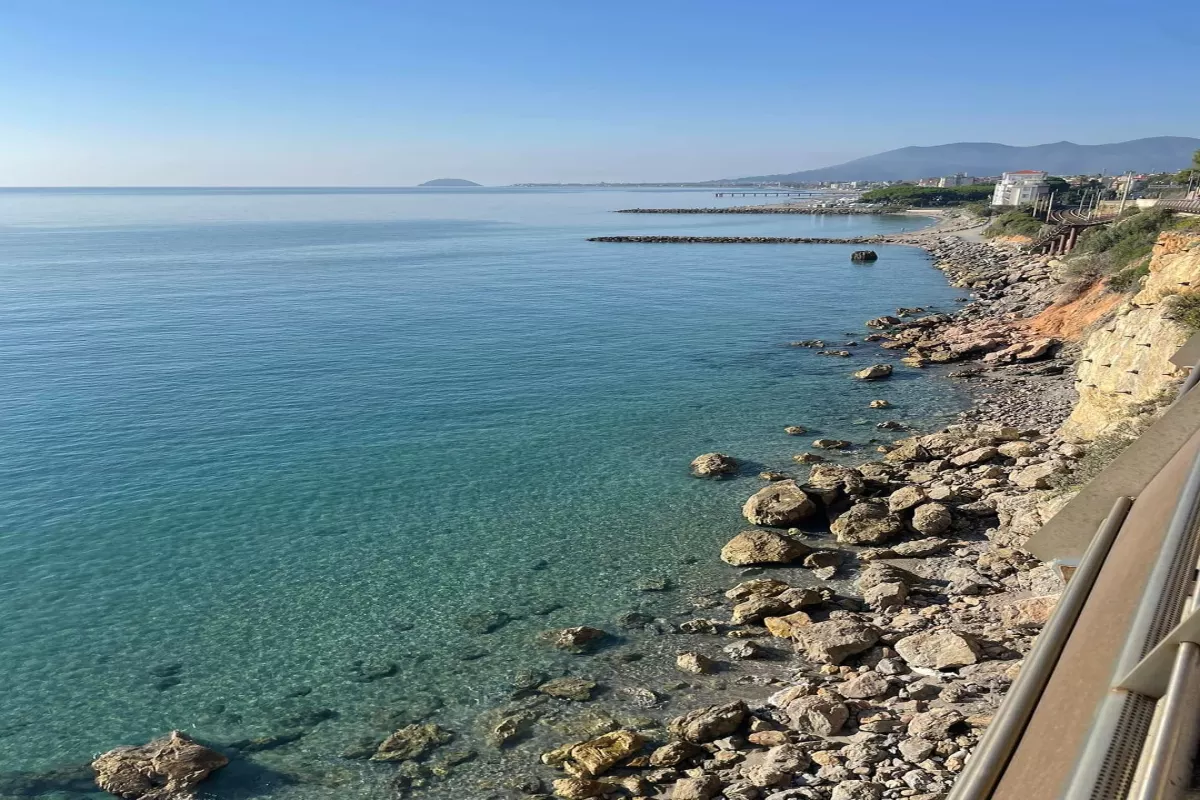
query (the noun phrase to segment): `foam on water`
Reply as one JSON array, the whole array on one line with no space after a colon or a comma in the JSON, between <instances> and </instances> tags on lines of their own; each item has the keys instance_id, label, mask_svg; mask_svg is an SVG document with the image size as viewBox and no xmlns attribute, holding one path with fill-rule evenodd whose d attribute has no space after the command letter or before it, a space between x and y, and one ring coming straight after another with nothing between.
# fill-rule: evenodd
<instances>
[{"instance_id":1,"label":"foam on water","mask_svg":"<svg viewBox=\"0 0 1200 800\"><path fill-rule=\"evenodd\" d=\"M6 422L0 454L0 773L35 772L83 762L98 751L180 728L221 743L279 733L324 708L337 713L299 742L240 765L212 784L221 797L254 796L381 796L382 768L336 758L348 742L444 705L437 717L461 726L502 695L505 676L525 665L559 670L564 660L530 645L537 630L576 624L606 626L632 607L674 612L694 587L725 584L736 574L715 559L721 544L740 528L739 504L758 487L756 468L794 469L790 457L810 441L782 435L783 426L803 423L813 434L865 442L878 434L869 399L890 399L897 419L928 423L960 407L948 384L902 369L886 384L851 382L850 371L891 356L864 344L843 360L784 345L794 339L844 340L868 318L911 305L950 307L955 293L917 249L883 246L874 266L851 265L848 246L737 246L605 245L584 242L587 235L634 233L851 236L917 227L904 217L639 217L606 213L620 207L712 205L708 193L591 191L427 190L389 193L154 191L0 193L0 410ZM709 483L687 477L690 458L717 449L755 462L737 479ZM496 610L515 618L489 635L464 631L464 616ZM634 585L654 575L669 575L679 590L647 596Z\"/></svg>"}]
</instances>

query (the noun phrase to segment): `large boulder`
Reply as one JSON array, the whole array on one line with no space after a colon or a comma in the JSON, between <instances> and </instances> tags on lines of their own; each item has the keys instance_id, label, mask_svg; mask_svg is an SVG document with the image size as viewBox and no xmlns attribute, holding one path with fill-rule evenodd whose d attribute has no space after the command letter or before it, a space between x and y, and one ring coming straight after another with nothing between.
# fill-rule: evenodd
<instances>
[{"instance_id":1,"label":"large boulder","mask_svg":"<svg viewBox=\"0 0 1200 800\"><path fill-rule=\"evenodd\" d=\"M773 527L790 527L802 521L814 513L816 506L795 480L783 480L768 485L749 498L743 506L743 514L751 524Z\"/></svg>"},{"instance_id":2,"label":"large boulder","mask_svg":"<svg viewBox=\"0 0 1200 800\"><path fill-rule=\"evenodd\" d=\"M862 495L867 490L863 475L855 469L843 466L830 464L813 466L804 485L804 491L820 498L828 508L851 497Z\"/></svg>"},{"instance_id":3,"label":"large boulder","mask_svg":"<svg viewBox=\"0 0 1200 800\"><path fill-rule=\"evenodd\" d=\"M855 263L861 263L872 262L878 259L878 255L876 251L870 250L858 250L851 253L851 261Z\"/></svg>"},{"instance_id":4,"label":"large boulder","mask_svg":"<svg viewBox=\"0 0 1200 800\"><path fill-rule=\"evenodd\" d=\"M905 530L902 519L888 510L887 506L881 502L859 502L831 523L831 530L838 542L848 544L880 544L900 534Z\"/></svg>"},{"instance_id":5,"label":"large boulder","mask_svg":"<svg viewBox=\"0 0 1200 800\"><path fill-rule=\"evenodd\" d=\"M800 732L824 736L832 736L837 734L849 718L849 710L845 704L833 701L817 695L798 697L785 705L783 709L788 717L791 728Z\"/></svg>"},{"instance_id":6,"label":"large boulder","mask_svg":"<svg viewBox=\"0 0 1200 800\"><path fill-rule=\"evenodd\" d=\"M914 667L937 669L952 669L976 663L980 660L980 649L973 638L946 628L940 628L910 635L896 642L894 648L909 666Z\"/></svg>"},{"instance_id":7,"label":"large boulder","mask_svg":"<svg viewBox=\"0 0 1200 800\"><path fill-rule=\"evenodd\" d=\"M810 547L791 537L772 531L761 529L751 529L739 533L722 548L720 559L729 564L736 566L759 564L771 564L788 563L801 559L813 551Z\"/></svg>"},{"instance_id":8,"label":"large boulder","mask_svg":"<svg viewBox=\"0 0 1200 800\"><path fill-rule=\"evenodd\" d=\"M917 507L913 513L912 526L915 531L929 535L936 535L949 530L953 523L953 519L948 507L940 503L932 502Z\"/></svg>"},{"instance_id":9,"label":"large boulder","mask_svg":"<svg viewBox=\"0 0 1200 800\"><path fill-rule=\"evenodd\" d=\"M891 494L887 499L888 510L896 513L911 509L926 501L927 497L923 487L916 485L909 485L900 488Z\"/></svg>"},{"instance_id":10,"label":"large boulder","mask_svg":"<svg viewBox=\"0 0 1200 800\"><path fill-rule=\"evenodd\" d=\"M838 664L847 657L867 650L878 641L879 633L875 628L856 619L848 618L836 618L795 628L793 635L796 651L815 663Z\"/></svg>"},{"instance_id":11,"label":"large boulder","mask_svg":"<svg viewBox=\"0 0 1200 800\"><path fill-rule=\"evenodd\" d=\"M893 366L889 364L875 364L855 372L852 376L860 380L878 380L888 378L893 374Z\"/></svg>"},{"instance_id":12,"label":"large boulder","mask_svg":"<svg viewBox=\"0 0 1200 800\"><path fill-rule=\"evenodd\" d=\"M739 700L727 704L710 706L694 710L672 720L667 728L671 734L685 741L697 744L708 742L725 737L734 732L742 725L749 713L746 703Z\"/></svg>"},{"instance_id":13,"label":"large boulder","mask_svg":"<svg viewBox=\"0 0 1200 800\"><path fill-rule=\"evenodd\" d=\"M737 470L737 461L730 456L714 452L699 456L691 462L690 469L693 476L705 478L714 478L733 473Z\"/></svg>"},{"instance_id":14,"label":"large boulder","mask_svg":"<svg viewBox=\"0 0 1200 800\"><path fill-rule=\"evenodd\" d=\"M196 786L212 772L225 766L229 762L225 756L200 744L181 732L173 731L167 735L141 746L119 747L99 755L92 763L97 785L102 789L114 795L131 800L192 800Z\"/></svg>"}]
</instances>

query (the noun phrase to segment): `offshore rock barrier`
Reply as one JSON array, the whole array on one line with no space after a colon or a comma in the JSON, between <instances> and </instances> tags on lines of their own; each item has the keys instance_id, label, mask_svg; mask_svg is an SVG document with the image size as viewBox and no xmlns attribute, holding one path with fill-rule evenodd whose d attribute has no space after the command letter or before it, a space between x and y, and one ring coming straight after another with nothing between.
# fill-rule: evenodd
<instances>
[{"instance_id":1,"label":"offshore rock barrier","mask_svg":"<svg viewBox=\"0 0 1200 800\"><path fill-rule=\"evenodd\" d=\"M870 237L738 237L692 236L638 235L626 235L624 236L609 236L591 237L586 241L612 243L659 243L682 244L870 244L885 241L883 237L874 236Z\"/></svg>"},{"instance_id":2,"label":"offshore rock barrier","mask_svg":"<svg viewBox=\"0 0 1200 800\"><path fill-rule=\"evenodd\" d=\"M722 208L643 208L621 209L613 213L642 214L796 214L819 215L877 215L894 214L894 212L877 209L842 207L782 206L738 206Z\"/></svg>"}]
</instances>

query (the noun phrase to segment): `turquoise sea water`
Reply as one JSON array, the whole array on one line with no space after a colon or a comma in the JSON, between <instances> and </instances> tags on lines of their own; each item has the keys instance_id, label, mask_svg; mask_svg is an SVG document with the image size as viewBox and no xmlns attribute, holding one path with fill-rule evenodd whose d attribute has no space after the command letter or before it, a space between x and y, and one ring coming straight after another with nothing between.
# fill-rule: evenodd
<instances>
[{"instance_id":1,"label":"turquoise sea water","mask_svg":"<svg viewBox=\"0 0 1200 800\"><path fill-rule=\"evenodd\" d=\"M390 768L337 758L349 741L430 712L469 743L469 720L494 702L504 677L523 665L557 663L530 643L541 629L578 624L606 626L631 607L678 606L689 588L733 579L715 555L740 524L739 504L760 486L758 468L793 469L790 457L817 435L867 442L881 416L865 407L876 396L894 401L893 418L922 422L956 411L961 401L944 381L900 368L889 383L866 385L849 380L851 370L893 356L864 343L847 360L785 345L807 337L842 342L866 320L905 305L952 307L953 291L920 250L885 245L873 267L852 266L848 246L698 246L593 244L588 235L627 233L848 236L916 228L913 217L613 216L620 207L715 205L707 192L584 190L315 191L0 191L0 650L0 796L31 774L86 762L96 752L179 728L223 744L309 725L303 739L245 760L207 786L218 797L331 797L381 797ZM745 476L717 483L691 479L686 464L711 449L750 460ZM513 618L493 633L478 633L464 618L500 610ZM648 596L634 586L649 576L669 576L677 590ZM813 434L798 440L781 433L790 424L804 424ZM83 796L76 790L38 784L50 797Z\"/></svg>"}]
</instances>

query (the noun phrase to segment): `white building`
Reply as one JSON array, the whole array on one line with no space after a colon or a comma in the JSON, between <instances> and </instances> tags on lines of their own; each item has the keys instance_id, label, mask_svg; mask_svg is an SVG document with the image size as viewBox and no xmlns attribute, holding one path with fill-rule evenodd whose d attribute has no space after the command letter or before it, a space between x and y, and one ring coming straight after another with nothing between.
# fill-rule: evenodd
<instances>
[{"instance_id":1,"label":"white building","mask_svg":"<svg viewBox=\"0 0 1200 800\"><path fill-rule=\"evenodd\" d=\"M1043 171L1029 170L1022 170L1013 172L1005 172L995 186L991 206L1019 206L1032 204L1049 193L1049 188L1046 181L1047 173Z\"/></svg>"},{"instance_id":2,"label":"white building","mask_svg":"<svg viewBox=\"0 0 1200 800\"><path fill-rule=\"evenodd\" d=\"M965 173L957 173L957 174L940 178L937 185L941 188L971 185L975 183L975 179L969 176Z\"/></svg>"}]
</instances>

